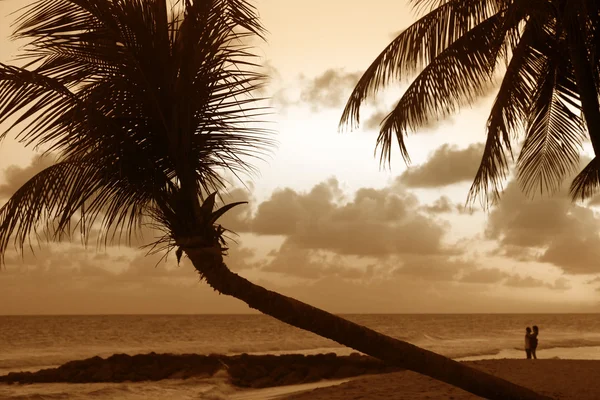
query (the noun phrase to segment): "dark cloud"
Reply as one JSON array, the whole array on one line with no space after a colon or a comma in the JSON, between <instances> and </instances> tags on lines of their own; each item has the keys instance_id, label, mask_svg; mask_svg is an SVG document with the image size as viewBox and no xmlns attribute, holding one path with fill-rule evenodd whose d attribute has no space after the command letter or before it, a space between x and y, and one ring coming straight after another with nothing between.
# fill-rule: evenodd
<instances>
[{"instance_id":1,"label":"dark cloud","mask_svg":"<svg viewBox=\"0 0 600 400\"><path fill-rule=\"evenodd\" d=\"M400 182L409 187L418 188L433 188L446 186L465 181L472 181L475 175L480 162L483 149L483 144L474 144L465 149L457 149L456 147L445 144L434 152L426 163L418 166L407 169L399 178Z\"/></svg>"},{"instance_id":2,"label":"dark cloud","mask_svg":"<svg viewBox=\"0 0 600 400\"><path fill-rule=\"evenodd\" d=\"M600 272L600 265L597 261L600 257L600 221L591 209L572 203L566 189L554 195L528 199L521 191L516 182L512 181L507 187L499 203L493 210L488 219L485 234L487 238L498 241L500 250L504 255L529 261L534 260L550 263L571 274L588 274Z\"/></svg>"},{"instance_id":3,"label":"dark cloud","mask_svg":"<svg viewBox=\"0 0 600 400\"><path fill-rule=\"evenodd\" d=\"M291 189L278 190L266 201L260 204L252 223L252 232L264 235L285 235L288 242L300 248L328 250L337 254L380 257L396 254L445 254L449 251L442 246L442 239L448 228L447 224L419 212L419 202L414 195L399 187L379 189L361 189L357 191L351 201L344 202L340 201L342 194L335 179L315 186L309 193L299 193Z\"/></svg>"}]
</instances>

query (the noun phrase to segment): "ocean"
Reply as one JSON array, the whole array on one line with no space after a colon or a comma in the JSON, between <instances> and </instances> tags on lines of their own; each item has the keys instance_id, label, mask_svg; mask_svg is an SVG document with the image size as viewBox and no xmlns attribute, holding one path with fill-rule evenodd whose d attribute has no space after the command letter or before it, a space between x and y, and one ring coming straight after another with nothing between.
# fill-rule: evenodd
<instances>
[{"instance_id":1,"label":"ocean","mask_svg":"<svg viewBox=\"0 0 600 400\"><path fill-rule=\"evenodd\" d=\"M117 315L95 316L0 316L0 375L13 371L30 371L57 366L68 361L96 356L107 357L116 353L136 354L154 352L158 353L239 354L328 353L349 354L354 351L334 342L292 327L266 316L254 315ZM526 326L538 325L540 329L538 358L586 359L600 359L600 314L469 314L453 315L443 314L395 315L372 314L368 315L344 315L348 319L381 332L458 360L524 357L523 344ZM156 382L132 383L0 385L1 399L164 399L268 399L290 391L315 386L310 384L285 389L279 388L253 390L236 388L228 384L227 375L219 373L209 379L167 380Z\"/></svg>"}]
</instances>

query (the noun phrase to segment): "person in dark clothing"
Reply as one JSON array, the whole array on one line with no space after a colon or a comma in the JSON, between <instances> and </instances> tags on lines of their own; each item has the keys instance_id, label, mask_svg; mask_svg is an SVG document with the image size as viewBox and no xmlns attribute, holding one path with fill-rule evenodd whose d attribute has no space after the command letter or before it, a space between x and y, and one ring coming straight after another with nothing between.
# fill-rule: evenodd
<instances>
[{"instance_id":1,"label":"person in dark clothing","mask_svg":"<svg viewBox=\"0 0 600 400\"><path fill-rule=\"evenodd\" d=\"M525 347L526 357L527 359L531 359L531 339L532 331L530 327L527 327L526 329L525 340Z\"/></svg>"},{"instance_id":2,"label":"person in dark clothing","mask_svg":"<svg viewBox=\"0 0 600 400\"><path fill-rule=\"evenodd\" d=\"M533 359L537 359L536 352L536 351L538 344L538 338L539 330L538 328L535 324L533 327L533 331L530 336L530 352Z\"/></svg>"}]
</instances>

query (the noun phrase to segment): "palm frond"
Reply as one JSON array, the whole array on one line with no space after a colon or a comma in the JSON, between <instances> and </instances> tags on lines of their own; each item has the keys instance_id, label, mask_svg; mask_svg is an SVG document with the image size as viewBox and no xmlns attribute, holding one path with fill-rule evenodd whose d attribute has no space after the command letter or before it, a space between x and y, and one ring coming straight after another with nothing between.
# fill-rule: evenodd
<instances>
[{"instance_id":1,"label":"palm frond","mask_svg":"<svg viewBox=\"0 0 600 400\"><path fill-rule=\"evenodd\" d=\"M22 250L25 243L31 233L36 233L45 226L45 221L51 221L53 230L50 234L55 237L63 233L70 223L72 218L88 198L94 193L95 187L90 185L97 181L96 176L97 170L90 165L72 162L59 162L37 174L22 186L8 201L0 210L0 249L6 249L12 236L16 246Z\"/></svg>"},{"instance_id":2,"label":"palm frond","mask_svg":"<svg viewBox=\"0 0 600 400\"><path fill-rule=\"evenodd\" d=\"M16 120L4 132L0 133L0 141L15 127L25 121L29 121L29 126L21 131L17 138L26 141L31 137L27 132L44 130L49 128L69 105L73 94L62 84L56 80L36 72L0 63L0 124L6 122L11 116L17 116ZM39 111L45 109L55 109L59 111L51 116L40 116Z\"/></svg>"},{"instance_id":3,"label":"palm frond","mask_svg":"<svg viewBox=\"0 0 600 400\"><path fill-rule=\"evenodd\" d=\"M165 0L136 1L84 0L39 0L25 8L18 22L15 37L29 40L22 57L28 63L22 68L0 65L0 121L16 116L17 137L29 145L43 145L59 155L59 165L84 165L93 173L55 177L51 171L43 172L54 178L42 186L39 177L34 178L22 192L5 206L0 233L0 251L12 234L21 245L42 219L59 219L58 228L64 229L63 221L74 217L89 226L98 220L107 240L134 233L144 218L150 218L175 236L188 235L195 229L194 202L224 186L222 172L228 170L239 176L254 173L252 161L267 155L274 144L271 132L257 126L268 111L252 94L263 82L249 44L252 36L260 36L263 32L254 8L242 0L187 1L169 12ZM39 206L32 205L30 195L34 192L46 197ZM18 210L23 207L31 211L18 215ZM66 198L56 196L71 192Z\"/></svg>"},{"instance_id":4,"label":"palm frond","mask_svg":"<svg viewBox=\"0 0 600 400\"><path fill-rule=\"evenodd\" d=\"M537 189L541 194L545 191L552 193L557 191L565 177L575 172L579 166L579 154L586 136L582 119L570 110L562 99L565 95L571 97L576 95L567 85L561 84L561 80L565 75L559 73L557 66L552 63L548 63L548 68L532 104L525 140L518 161L518 176L522 189L527 193L531 193Z\"/></svg>"},{"instance_id":5,"label":"palm frond","mask_svg":"<svg viewBox=\"0 0 600 400\"><path fill-rule=\"evenodd\" d=\"M546 65L547 59L540 51L535 48L539 31L539 26L528 23L516 45L511 51L512 54L486 125L487 137L481 162L468 195L467 203L472 203L480 196L484 207L494 203L502 190L503 181L507 178L509 167L507 153L512 156L512 149L511 140L516 139L518 132L524 128L526 117Z\"/></svg>"},{"instance_id":6,"label":"palm frond","mask_svg":"<svg viewBox=\"0 0 600 400\"><path fill-rule=\"evenodd\" d=\"M594 157L578 175L574 179L570 187L570 194L574 202L575 201L579 200L583 201L590 198L597 193L600 186L600 158Z\"/></svg>"},{"instance_id":7,"label":"palm frond","mask_svg":"<svg viewBox=\"0 0 600 400\"><path fill-rule=\"evenodd\" d=\"M340 127L356 128L360 122L360 106L368 98L387 86L392 81L401 81L409 75L421 70L473 28L506 9L511 1L499 0L450 0L432 10L401 33L387 46L366 70L353 91L345 107L340 122Z\"/></svg>"},{"instance_id":8,"label":"palm frond","mask_svg":"<svg viewBox=\"0 0 600 400\"><path fill-rule=\"evenodd\" d=\"M403 137L409 129L415 130L434 119L442 118L453 113L462 104L471 102L482 95L490 81L498 59L503 41L497 38L504 38L504 33L499 30L504 27L502 15L497 14L478 25L460 38L434 59L417 77L403 95L392 112L384 119L377 142L377 147L381 152L381 161L390 163L392 139L395 136L399 144L403 158L408 162L409 158Z\"/></svg>"}]
</instances>

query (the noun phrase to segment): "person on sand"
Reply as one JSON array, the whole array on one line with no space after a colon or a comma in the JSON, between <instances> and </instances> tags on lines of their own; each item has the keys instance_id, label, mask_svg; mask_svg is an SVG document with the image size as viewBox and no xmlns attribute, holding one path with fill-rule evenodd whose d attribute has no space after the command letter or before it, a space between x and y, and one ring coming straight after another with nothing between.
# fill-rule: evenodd
<instances>
[{"instance_id":1,"label":"person on sand","mask_svg":"<svg viewBox=\"0 0 600 400\"><path fill-rule=\"evenodd\" d=\"M537 347L538 343L538 335L539 331L537 326L535 324L533 327L533 331L530 336L530 352L533 359L537 359L536 352Z\"/></svg>"},{"instance_id":2,"label":"person on sand","mask_svg":"<svg viewBox=\"0 0 600 400\"><path fill-rule=\"evenodd\" d=\"M532 331L530 327L527 327L526 329L525 340L525 347L526 357L527 359L531 359L531 343Z\"/></svg>"}]
</instances>

